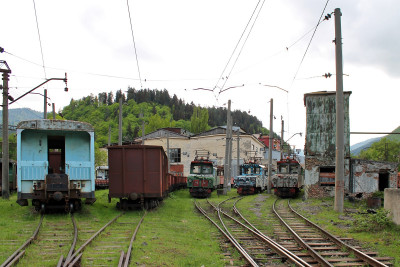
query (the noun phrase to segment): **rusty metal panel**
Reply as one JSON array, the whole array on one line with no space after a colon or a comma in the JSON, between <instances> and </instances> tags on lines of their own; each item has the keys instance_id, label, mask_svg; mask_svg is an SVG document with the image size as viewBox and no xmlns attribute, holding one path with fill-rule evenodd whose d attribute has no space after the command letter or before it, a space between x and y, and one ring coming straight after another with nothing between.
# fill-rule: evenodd
<instances>
[{"instance_id":1,"label":"rusty metal panel","mask_svg":"<svg viewBox=\"0 0 400 267\"><path fill-rule=\"evenodd\" d=\"M128 146L116 146L108 148L109 168L109 189L110 197L128 197L132 192L144 197L163 197L166 193L168 189L167 164L166 154L161 146L126 145Z\"/></svg>"}]
</instances>

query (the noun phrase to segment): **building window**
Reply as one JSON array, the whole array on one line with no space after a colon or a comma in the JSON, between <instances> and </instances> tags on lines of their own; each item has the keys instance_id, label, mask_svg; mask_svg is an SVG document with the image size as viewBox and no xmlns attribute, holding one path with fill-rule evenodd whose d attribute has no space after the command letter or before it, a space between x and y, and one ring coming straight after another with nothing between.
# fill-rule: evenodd
<instances>
[{"instance_id":1,"label":"building window","mask_svg":"<svg viewBox=\"0 0 400 267\"><path fill-rule=\"evenodd\" d=\"M335 167L320 167L319 181L321 186L335 186Z\"/></svg>"},{"instance_id":2,"label":"building window","mask_svg":"<svg viewBox=\"0 0 400 267\"><path fill-rule=\"evenodd\" d=\"M172 163L181 162L181 149L179 148L173 148L171 149L170 150L170 162Z\"/></svg>"}]
</instances>

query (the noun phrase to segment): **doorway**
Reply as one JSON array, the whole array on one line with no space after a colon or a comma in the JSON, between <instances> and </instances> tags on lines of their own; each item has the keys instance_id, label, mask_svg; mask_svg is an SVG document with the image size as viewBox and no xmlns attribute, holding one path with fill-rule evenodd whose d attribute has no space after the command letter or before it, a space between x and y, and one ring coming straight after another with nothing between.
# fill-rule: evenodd
<instances>
[{"instance_id":1,"label":"doorway","mask_svg":"<svg viewBox=\"0 0 400 267\"><path fill-rule=\"evenodd\" d=\"M49 164L48 171L49 174L54 173L62 174L65 173L65 136L48 136L48 160Z\"/></svg>"},{"instance_id":2,"label":"doorway","mask_svg":"<svg viewBox=\"0 0 400 267\"><path fill-rule=\"evenodd\" d=\"M389 173L385 172L386 173L379 173L379 191L384 191L384 189L389 187Z\"/></svg>"}]
</instances>

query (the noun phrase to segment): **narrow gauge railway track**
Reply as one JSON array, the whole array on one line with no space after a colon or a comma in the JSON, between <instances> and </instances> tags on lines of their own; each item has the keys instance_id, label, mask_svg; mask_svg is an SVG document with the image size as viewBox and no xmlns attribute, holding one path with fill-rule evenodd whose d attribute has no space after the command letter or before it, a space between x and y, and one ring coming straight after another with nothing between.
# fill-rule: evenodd
<instances>
[{"instance_id":1,"label":"narrow gauge railway track","mask_svg":"<svg viewBox=\"0 0 400 267\"><path fill-rule=\"evenodd\" d=\"M15 250L13 254L5 260L6 261L2 263L1 267L11 266L18 262L21 257L25 254L25 250L36 238L38 234L43 221L44 215L42 214L38 225L36 229L32 235L16 250Z\"/></svg>"},{"instance_id":2,"label":"narrow gauge railway track","mask_svg":"<svg viewBox=\"0 0 400 267\"><path fill-rule=\"evenodd\" d=\"M276 200L273 205L273 210L281 223L292 235L299 245L306 249L321 266L387 266L391 265L390 258L383 257L381 258L376 257L374 258L371 256L377 256L375 252L361 251L361 248L351 246L346 243L347 239L340 239L327 232L298 213L291 207L288 200L287 206L283 204L283 200Z\"/></svg>"},{"instance_id":3,"label":"narrow gauge railway track","mask_svg":"<svg viewBox=\"0 0 400 267\"><path fill-rule=\"evenodd\" d=\"M94 234L71 255L62 262L60 258L59 266L69 267L78 266L128 266L132 250L133 241L135 240L136 234L146 214L146 211L140 219L134 218L132 214L121 213L112 219ZM138 222L135 230L134 228L135 224L135 220ZM127 248L125 253L124 248ZM89 244L93 244L90 247Z\"/></svg>"},{"instance_id":4,"label":"narrow gauge railway track","mask_svg":"<svg viewBox=\"0 0 400 267\"><path fill-rule=\"evenodd\" d=\"M242 222L222 210L220 206L226 202L232 200L231 198L220 203L216 206L209 202L208 203L217 212L220 223L225 230L219 229L225 233L228 238L232 243L252 266L280 265L311 266L291 253L269 238L251 229ZM223 217L228 219L224 221Z\"/></svg>"},{"instance_id":5,"label":"narrow gauge railway track","mask_svg":"<svg viewBox=\"0 0 400 267\"><path fill-rule=\"evenodd\" d=\"M76 243L77 235L77 229L73 214L69 215L65 215L55 214L46 216L42 214L39 224L34 233L27 241L4 262L2 266L11 266L17 263L21 265L25 265L30 266L34 265L49 266L53 266L57 264L57 259L60 254L66 255L72 252Z\"/></svg>"}]
</instances>

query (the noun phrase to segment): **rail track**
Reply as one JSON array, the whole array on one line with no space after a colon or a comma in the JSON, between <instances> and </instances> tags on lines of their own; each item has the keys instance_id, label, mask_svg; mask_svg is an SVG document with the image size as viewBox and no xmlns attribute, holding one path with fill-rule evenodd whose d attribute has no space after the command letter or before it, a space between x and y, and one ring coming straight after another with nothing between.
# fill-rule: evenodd
<instances>
[{"instance_id":1,"label":"rail track","mask_svg":"<svg viewBox=\"0 0 400 267\"><path fill-rule=\"evenodd\" d=\"M138 230L146 214L146 211L140 219L131 214L127 214L123 212L119 214L111 220L89 238L71 255L64 260L60 259L59 266L69 267L78 266L128 266L132 250L133 241L134 241ZM135 230L133 227L136 220L137 224Z\"/></svg>"},{"instance_id":2,"label":"rail track","mask_svg":"<svg viewBox=\"0 0 400 267\"><path fill-rule=\"evenodd\" d=\"M276 200L273 205L273 210L280 222L286 229L286 231L279 230L275 231L279 236L280 239L286 241L282 245L290 249L300 251L294 243L294 239L298 245L308 252L306 253L301 252L297 254L307 256L311 255L320 266L392 266L391 262L392 258L384 257L378 257L375 252L366 251L359 247L352 246L348 243L352 239L338 238L327 232L298 213L291 207L288 201L286 206L283 200Z\"/></svg>"},{"instance_id":3,"label":"rail track","mask_svg":"<svg viewBox=\"0 0 400 267\"><path fill-rule=\"evenodd\" d=\"M60 214L46 215L42 214L38 225L32 236L11 255L1 266L11 266L17 263L21 265L33 265L53 266L57 264L57 258L62 254L66 255L72 252L76 243L77 235L77 229L73 214L69 215L58 215Z\"/></svg>"},{"instance_id":4,"label":"rail track","mask_svg":"<svg viewBox=\"0 0 400 267\"><path fill-rule=\"evenodd\" d=\"M231 208L221 208L234 199L228 199L221 202L217 206L208 201L208 203L217 213L219 223L213 221L201 207L196 202L196 207L211 221L212 221L241 254L248 263L253 266L279 265L310 266L304 261L256 229L248 225L248 221L244 217L240 218L235 218L237 216L231 212Z\"/></svg>"}]
</instances>

